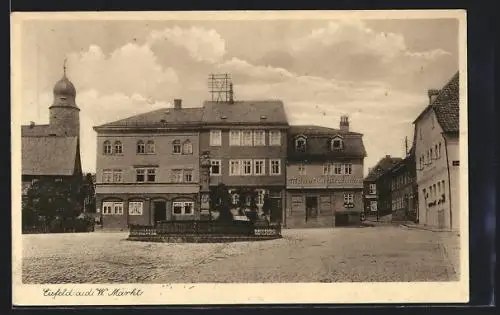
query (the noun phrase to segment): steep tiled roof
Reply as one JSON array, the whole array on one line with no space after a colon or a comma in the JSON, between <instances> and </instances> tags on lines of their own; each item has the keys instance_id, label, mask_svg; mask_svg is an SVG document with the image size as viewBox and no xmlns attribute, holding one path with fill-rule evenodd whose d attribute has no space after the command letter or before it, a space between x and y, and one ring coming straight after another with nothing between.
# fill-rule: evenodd
<instances>
[{"instance_id":1,"label":"steep tiled roof","mask_svg":"<svg viewBox=\"0 0 500 315\"><path fill-rule=\"evenodd\" d=\"M287 125L288 123L287 117L284 108L283 102L278 100L250 100L248 101L235 101L234 103L206 101L203 105L204 111L202 121L205 124L283 124Z\"/></svg>"},{"instance_id":2,"label":"steep tiled roof","mask_svg":"<svg viewBox=\"0 0 500 315\"><path fill-rule=\"evenodd\" d=\"M390 170L404 159L401 158L388 156L383 157L385 158L380 159L377 163L372 169L372 170L367 176L364 180L367 181L374 181L376 180L382 175Z\"/></svg>"},{"instance_id":3,"label":"steep tiled roof","mask_svg":"<svg viewBox=\"0 0 500 315\"><path fill-rule=\"evenodd\" d=\"M179 109L169 108L164 108L136 115L123 119L94 127L94 129L107 128L116 128L139 127L167 127L170 125L181 125L196 124L201 122L201 120L203 109L199 107L197 108L183 108Z\"/></svg>"},{"instance_id":4,"label":"steep tiled roof","mask_svg":"<svg viewBox=\"0 0 500 315\"><path fill-rule=\"evenodd\" d=\"M435 112L438 121L444 132L459 132L459 73L457 72L441 90L434 101L424 109L414 122L416 122L427 112L431 109Z\"/></svg>"},{"instance_id":5,"label":"steep tiled roof","mask_svg":"<svg viewBox=\"0 0 500 315\"><path fill-rule=\"evenodd\" d=\"M288 156L290 160L318 160L340 158L365 157L366 153L362 138L362 134L353 132L348 132L337 129L320 126L308 125L295 125L290 127L288 133L289 137L288 150ZM295 136L304 135L307 139L307 148L306 152L297 152L295 149ZM344 142L344 146L342 150L338 151L332 151L330 145L331 145L330 140L337 135L342 137Z\"/></svg>"},{"instance_id":6,"label":"steep tiled roof","mask_svg":"<svg viewBox=\"0 0 500 315\"><path fill-rule=\"evenodd\" d=\"M78 137L60 137L52 136L40 137L42 136L28 137L22 137L22 175L54 175L65 176L73 175L76 170L77 161Z\"/></svg>"}]
</instances>

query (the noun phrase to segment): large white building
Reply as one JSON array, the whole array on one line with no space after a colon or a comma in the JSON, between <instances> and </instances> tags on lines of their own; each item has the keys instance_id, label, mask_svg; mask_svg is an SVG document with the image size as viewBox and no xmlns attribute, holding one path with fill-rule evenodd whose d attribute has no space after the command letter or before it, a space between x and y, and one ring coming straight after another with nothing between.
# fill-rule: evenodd
<instances>
[{"instance_id":1,"label":"large white building","mask_svg":"<svg viewBox=\"0 0 500 315\"><path fill-rule=\"evenodd\" d=\"M458 71L441 90L429 90L429 104L417 118L414 122L415 126L415 157L417 174L417 181L419 197L419 209L418 214L420 224L434 228L458 230L460 212L459 177L459 77Z\"/></svg>"}]
</instances>

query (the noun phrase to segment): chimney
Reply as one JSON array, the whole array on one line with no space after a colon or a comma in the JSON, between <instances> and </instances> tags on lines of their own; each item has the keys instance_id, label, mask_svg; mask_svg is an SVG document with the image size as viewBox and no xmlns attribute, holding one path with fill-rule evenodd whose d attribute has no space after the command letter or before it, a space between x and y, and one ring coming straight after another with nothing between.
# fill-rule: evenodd
<instances>
[{"instance_id":1,"label":"chimney","mask_svg":"<svg viewBox=\"0 0 500 315\"><path fill-rule=\"evenodd\" d=\"M30 122L30 128L33 128L35 126L35 122L31 121Z\"/></svg>"},{"instance_id":2,"label":"chimney","mask_svg":"<svg viewBox=\"0 0 500 315\"><path fill-rule=\"evenodd\" d=\"M348 132L349 130L349 125L348 116L344 115L340 117L340 130L343 131Z\"/></svg>"},{"instance_id":3,"label":"chimney","mask_svg":"<svg viewBox=\"0 0 500 315\"><path fill-rule=\"evenodd\" d=\"M429 101L429 105L431 105L437 97L440 91L441 90L435 89L429 89L428 92Z\"/></svg>"},{"instance_id":4,"label":"chimney","mask_svg":"<svg viewBox=\"0 0 500 315\"><path fill-rule=\"evenodd\" d=\"M174 109L178 110L182 108L182 99L174 99Z\"/></svg>"}]
</instances>

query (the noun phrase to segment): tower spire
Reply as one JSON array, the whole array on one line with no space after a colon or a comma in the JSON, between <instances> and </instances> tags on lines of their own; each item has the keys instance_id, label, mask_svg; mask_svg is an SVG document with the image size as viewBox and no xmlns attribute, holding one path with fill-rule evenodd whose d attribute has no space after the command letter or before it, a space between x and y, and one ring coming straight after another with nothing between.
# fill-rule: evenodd
<instances>
[{"instance_id":1,"label":"tower spire","mask_svg":"<svg viewBox=\"0 0 500 315\"><path fill-rule=\"evenodd\" d=\"M63 67L63 76L66 77L67 61L67 57L64 58Z\"/></svg>"}]
</instances>

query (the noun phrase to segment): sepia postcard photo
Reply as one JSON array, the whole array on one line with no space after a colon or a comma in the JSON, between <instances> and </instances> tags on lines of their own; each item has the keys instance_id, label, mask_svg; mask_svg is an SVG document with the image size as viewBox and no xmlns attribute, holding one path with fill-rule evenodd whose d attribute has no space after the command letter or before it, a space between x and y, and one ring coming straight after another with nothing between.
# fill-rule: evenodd
<instances>
[{"instance_id":1,"label":"sepia postcard photo","mask_svg":"<svg viewBox=\"0 0 500 315\"><path fill-rule=\"evenodd\" d=\"M462 10L383 11L296 11L16 13L11 14L12 124L12 173L13 305L141 305L363 303L463 303L469 300L466 13Z\"/></svg>"}]
</instances>

